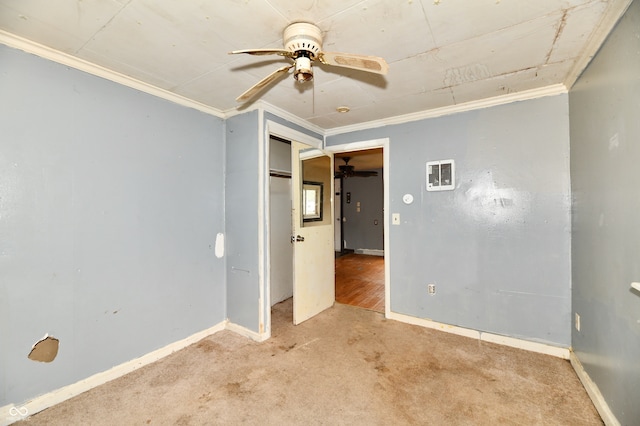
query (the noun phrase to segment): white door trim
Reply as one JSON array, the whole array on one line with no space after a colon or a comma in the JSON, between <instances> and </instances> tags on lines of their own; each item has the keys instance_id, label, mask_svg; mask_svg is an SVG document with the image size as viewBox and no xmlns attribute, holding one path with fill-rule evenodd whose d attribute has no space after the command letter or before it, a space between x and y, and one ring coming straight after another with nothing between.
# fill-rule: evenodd
<instances>
[{"instance_id":1,"label":"white door trim","mask_svg":"<svg viewBox=\"0 0 640 426\"><path fill-rule=\"evenodd\" d=\"M270 260L271 256L269 247L271 232L268 216L270 210L269 189L269 169L268 165L269 159L269 138L271 134L292 141L298 141L319 149L323 149L323 140L298 131L287 126L265 118L264 111L260 112L259 124L262 129L259 153L261 170L259 175L261 192L259 199L259 222L258 226L259 232L259 278L260 292L258 306L261 329L259 334L263 341L271 337L271 320L270 297L271 290L270 275Z\"/></svg>"},{"instance_id":2,"label":"white door trim","mask_svg":"<svg viewBox=\"0 0 640 426\"><path fill-rule=\"evenodd\" d=\"M391 253L389 239L389 174L390 142L389 138L376 139L342 144L338 145L326 146L324 151L335 153L354 151L376 148L383 148L383 165L384 215L384 240L385 286L385 317L389 317L391 313L390 304L391 306L390 287L390 265Z\"/></svg>"}]
</instances>

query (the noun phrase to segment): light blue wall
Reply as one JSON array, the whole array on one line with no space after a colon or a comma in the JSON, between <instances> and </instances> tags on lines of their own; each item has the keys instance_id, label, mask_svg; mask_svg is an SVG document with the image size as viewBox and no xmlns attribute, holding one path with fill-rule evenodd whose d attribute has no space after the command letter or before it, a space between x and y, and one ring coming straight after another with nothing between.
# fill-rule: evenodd
<instances>
[{"instance_id":1,"label":"light blue wall","mask_svg":"<svg viewBox=\"0 0 640 426\"><path fill-rule=\"evenodd\" d=\"M390 141L388 170L390 213L400 213L402 225L389 225L391 306L393 312L479 330L566 347L570 346L570 200L568 96L559 95L403 124L383 127L329 137L326 144L333 145L388 137ZM427 192L425 188L426 161L454 159L456 163L456 187L455 191ZM404 193L411 193L416 200L410 206L401 202ZM427 294L427 283L436 283L436 296Z\"/></svg>"},{"instance_id":2,"label":"light blue wall","mask_svg":"<svg viewBox=\"0 0 640 426\"><path fill-rule=\"evenodd\" d=\"M233 116L226 120L226 166L225 201L227 264L227 307L228 319L233 323L257 333L269 333L268 314L270 307L267 285L268 267L266 254L265 261L261 262L259 256L269 251L269 244L267 230L269 214L266 200L260 207L259 199L261 190L263 194L269 194L269 148L268 139L264 133L267 120L272 121L304 134L314 136L322 141L322 136L270 113L256 110L239 115ZM261 248L259 237L261 228L263 237ZM263 295L262 306L259 304L261 291ZM265 278L261 284L260 273Z\"/></svg>"},{"instance_id":3,"label":"light blue wall","mask_svg":"<svg viewBox=\"0 0 640 426\"><path fill-rule=\"evenodd\" d=\"M230 321L255 332L260 332L259 305L260 290L259 279L259 204L259 160L259 116L259 111L253 111L226 119L226 206L225 210L226 226L227 268L227 313Z\"/></svg>"},{"instance_id":4,"label":"light blue wall","mask_svg":"<svg viewBox=\"0 0 640 426\"><path fill-rule=\"evenodd\" d=\"M0 400L0 404L19 402L76 381L190 335L226 319L259 333L268 316L259 317L259 193L268 186L268 145L260 157L261 126L268 119L322 140L322 136L274 115L255 111L221 120L0 45ZM390 225L391 309L395 312L490 332L563 346L571 344L569 137L569 99L562 95L329 137L326 144L331 145L389 137L390 213L401 213L401 226ZM452 158L457 162L457 190L430 194L425 189L425 161ZM62 341L56 361L46 365L27 360L31 345L48 332ZM582 345L584 363L607 390L609 371L588 360L603 353L589 345L607 335L598 331ZM579 91L572 92L572 113L575 104L597 104L595 88L612 81L597 74L589 82L592 92L582 102ZM601 287L588 283L573 301L589 313L590 291L604 293ZM213 254L216 232L226 232L226 257L218 260ZM620 326L608 304L592 320ZM587 147L582 172L599 166ZM636 121L628 121L625 135L638 136ZM581 121L587 130L592 114L585 105ZM638 95L627 98L624 111L633 110ZM400 197L412 192L416 202L405 206ZM588 264L596 250L573 258ZM437 295L427 296L426 284L437 283ZM614 399L629 389L611 385ZM614 91L637 93L637 83ZM262 165L264 188L259 186Z\"/></svg>"},{"instance_id":5,"label":"light blue wall","mask_svg":"<svg viewBox=\"0 0 640 426\"><path fill-rule=\"evenodd\" d=\"M597 385L614 414L622 425L640 425L639 393L640 389L640 292L630 289L630 282L640 281L640 124L640 3L635 1L570 92L571 144L571 170L573 201L573 310L580 315L581 331L572 328L573 348L588 374Z\"/></svg>"},{"instance_id":6,"label":"light blue wall","mask_svg":"<svg viewBox=\"0 0 640 426\"><path fill-rule=\"evenodd\" d=\"M34 56L0 45L0 405L18 403L111 368L219 323L226 318L225 305L224 259L216 259L213 251L216 233L224 231L223 200L223 122L219 119ZM51 363L39 363L27 359L31 346L47 333L61 340L58 357Z\"/></svg>"}]
</instances>

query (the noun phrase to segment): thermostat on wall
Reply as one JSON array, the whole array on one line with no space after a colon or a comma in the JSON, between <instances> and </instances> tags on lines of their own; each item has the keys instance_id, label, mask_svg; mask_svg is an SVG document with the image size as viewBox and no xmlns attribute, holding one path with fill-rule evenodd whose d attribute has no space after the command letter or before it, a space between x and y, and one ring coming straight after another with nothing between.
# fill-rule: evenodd
<instances>
[{"instance_id":1,"label":"thermostat on wall","mask_svg":"<svg viewBox=\"0 0 640 426\"><path fill-rule=\"evenodd\" d=\"M408 194L404 194L404 195L402 198L403 202L406 204L410 204L412 203L414 199L412 195L413 194L406 193Z\"/></svg>"},{"instance_id":2,"label":"thermostat on wall","mask_svg":"<svg viewBox=\"0 0 640 426\"><path fill-rule=\"evenodd\" d=\"M455 165L454 160L449 160L431 161L426 163L426 187L427 191L434 191L453 190L455 187Z\"/></svg>"}]
</instances>

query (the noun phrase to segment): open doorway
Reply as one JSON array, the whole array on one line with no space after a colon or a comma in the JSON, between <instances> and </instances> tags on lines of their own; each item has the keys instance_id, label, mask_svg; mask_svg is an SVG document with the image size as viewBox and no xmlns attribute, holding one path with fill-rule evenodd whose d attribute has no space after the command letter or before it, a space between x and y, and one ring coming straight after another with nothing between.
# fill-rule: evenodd
<instances>
[{"instance_id":1,"label":"open doorway","mask_svg":"<svg viewBox=\"0 0 640 426\"><path fill-rule=\"evenodd\" d=\"M336 187L334 204L336 209L335 236L336 264L336 302L362 307L384 313L385 309L384 211L384 187L383 148L376 148L356 151L334 153Z\"/></svg>"},{"instance_id":2,"label":"open doorway","mask_svg":"<svg viewBox=\"0 0 640 426\"><path fill-rule=\"evenodd\" d=\"M345 300L342 293L335 294L335 301L354 305L388 314L390 297L388 264L389 260L387 231L384 227L388 220L386 209L388 202L387 187L388 183L385 174L388 157L388 139L381 139L331 147L327 151L334 153L335 173L349 168L339 166L352 166L355 172L377 171L369 177L355 176L337 176L338 185L333 193L337 195L333 202L335 206L346 206L344 215L336 213L332 221L338 231L334 246L336 254L335 263L336 277L350 282L357 296L352 295L350 300ZM287 200L291 197L289 184L291 173L290 140L270 134L271 151L279 150L274 146L281 142L281 154L285 161L285 165L276 165L273 157L270 162L271 179L283 182L282 193L278 195L271 194L271 207L277 204L281 207L291 204ZM283 297L288 297L284 303L289 307L287 317L290 318L290 293L291 285L289 281L285 289L278 298L276 287L286 281L273 275L273 268L291 277L291 269L285 270L291 263L291 254L286 255L286 251L271 247L270 268L271 272L266 294L273 307ZM272 222L269 240L289 238L292 234L285 232L290 228L291 224L284 224L281 229L282 237L275 231L275 226ZM363 242L359 243L358 231L366 236L377 238L378 244ZM378 180L378 184L376 190L370 187L360 188L364 183ZM372 195L372 191L377 195L378 201L372 202L362 196ZM372 212L371 205L376 205L377 217L369 217L365 215ZM350 217L349 207L356 208L357 217ZM281 218L287 214L272 212L272 218ZM273 257L283 254L280 265ZM376 232L366 231L367 226L376 227ZM346 200L347 193L351 193L350 204ZM340 291L344 289L339 282L336 290ZM345 188L340 187L340 183L346 183ZM347 162L343 157L351 157ZM350 258L344 254L354 254ZM269 325L272 319L269 313ZM337 284L332 279L332 285ZM358 200L360 209L358 213Z\"/></svg>"}]
</instances>

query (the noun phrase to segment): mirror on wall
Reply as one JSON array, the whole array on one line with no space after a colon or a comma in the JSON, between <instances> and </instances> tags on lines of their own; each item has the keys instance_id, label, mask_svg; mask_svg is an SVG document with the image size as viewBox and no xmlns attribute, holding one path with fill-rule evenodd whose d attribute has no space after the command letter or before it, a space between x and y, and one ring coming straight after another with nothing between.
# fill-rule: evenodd
<instances>
[{"instance_id":1,"label":"mirror on wall","mask_svg":"<svg viewBox=\"0 0 640 426\"><path fill-rule=\"evenodd\" d=\"M302 222L304 227L322 225L331 223L331 216L326 209L331 206L331 193L330 193L332 174L330 157L324 154L320 150L312 149L301 153L302 171L302 191L301 202Z\"/></svg>"},{"instance_id":2,"label":"mirror on wall","mask_svg":"<svg viewBox=\"0 0 640 426\"><path fill-rule=\"evenodd\" d=\"M321 221L323 216L323 183L317 182L303 181L302 198L303 207L302 209L304 222L313 221Z\"/></svg>"}]
</instances>

